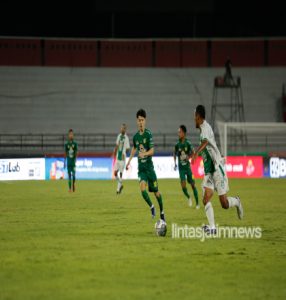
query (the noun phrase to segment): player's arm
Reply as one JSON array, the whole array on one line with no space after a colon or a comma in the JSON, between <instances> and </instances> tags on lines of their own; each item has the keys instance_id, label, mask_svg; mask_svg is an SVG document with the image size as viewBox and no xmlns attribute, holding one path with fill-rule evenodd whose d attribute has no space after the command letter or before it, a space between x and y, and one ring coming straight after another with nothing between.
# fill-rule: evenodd
<instances>
[{"instance_id":1,"label":"player's arm","mask_svg":"<svg viewBox=\"0 0 286 300\"><path fill-rule=\"evenodd\" d=\"M152 148L145 152L139 152L138 156L141 158L143 158L147 156L153 156L154 154L154 147L152 147Z\"/></svg>"},{"instance_id":2,"label":"player's arm","mask_svg":"<svg viewBox=\"0 0 286 300\"><path fill-rule=\"evenodd\" d=\"M64 152L64 170L66 167L66 152Z\"/></svg>"},{"instance_id":3,"label":"player's arm","mask_svg":"<svg viewBox=\"0 0 286 300\"><path fill-rule=\"evenodd\" d=\"M204 150L206 147L208 143L208 140L206 139L204 139L197 149L193 152L192 159L192 163L193 165L200 152Z\"/></svg>"},{"instance_id":4,"label":"player's arm","mask_svg":"<svg viewBox=\"0 0 286 300\"><path fill-rule=\"evenodd\" d=\"M177 168L176 157L177 155L176 146L173 153L174 165L174 169L176 172Z\"/></svg>"},{"instance_id":5,"label":"player's arm","mask_svg":"<svg viewBox=\"0 0 286 300\"><path fill-rule=\"evenodd\" d=\"M127 136L126 147L126 152L129 153L130 151L130 146L129 139Z\"/></svg>"},{"instance_id":6,"label":"player's arm","mask_svg":"<svg viewBox=\"0 0 286 300\"><path fill-rule=\"evenodd\" d=\"M75 162L76 162L78 155L78 146L76 142L75 149Z\"/></svg>"},{"instance_id":7,"label":"player's arm","mask_svg":"<svg viewBox=\"0 0 286 300\"><path fill-rule=\"evenodd\" d=\"M113 153L114 159L116 157L119 145L119 141L120 137L118 134L116 141L116 145Z\"/></svg>"},{"instance_id":8,"label":"player's arm","mask_svg":"<svg viewBox=\"0 0 286 300\"><path fill-rule=\"evenodd\" d=\"M130 156L126 165L126 170L128 170L129 166L131 162L131 161L136 153L137 150L134 146L131 151L131 152Z\"/></svg>"},{"instance_id":9,"label":"player's arm","mask_svg":"<svg viewBox=\"0 0 286 300\"><path fill-rule=\"evenodd\" d=\"M64 151L64 169L66 168L66 164L67 152L67 148L65 144Z\"/></svg>"},{"instance_id":10,"label":"player's arm","mask_svg":"<svg viewBox=\"0 0 286 300\"><path fill-rule=\"evenodd\" d=\"M118 149L118 145L117 143L114 149L113 156L115 158L117 154Z\"/></svg>"},{"instance_id":11,"label":"player's arm","mask_svg":"<svg viewBox=\"0 0 286 300\"><path fill-rule=\"evenodd\" d=\"M123 155L125 161L125 156L127 154L130 152L130 145L128 136L126 136L125 145L124 143L125 152L124 150L125 154L125 155L123 153Z\"/></svg>"},{"instance_id":12,"label":"player's arm","mask_svg":"<svg viewBox=\"0 0 286 300\"><path fill-rule=\"evenodd\" d=\"M190 144L189 152L188 154L189 160L191 157L192 159L195 153L195 148Z\"/></svg>"}]
</instances>

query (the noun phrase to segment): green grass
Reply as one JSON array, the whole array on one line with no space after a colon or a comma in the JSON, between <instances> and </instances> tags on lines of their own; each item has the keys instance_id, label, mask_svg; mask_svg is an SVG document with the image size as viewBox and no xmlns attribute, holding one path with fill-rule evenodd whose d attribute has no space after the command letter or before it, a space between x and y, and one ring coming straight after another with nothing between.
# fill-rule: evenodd
<instances>
[{"instance_id":1,"label":"green grass","mask_svg":"<svg viewBox=\"0 0 286 300\"><path fill-rule=\"evenodd\" d=\"M178 180L159 180L160 188L163 195L169 232L165 238L154 236L154 221L145 202L141 198L137 181L126 181L123 194L117 197L115 193L116 182L106 181L78 181L76 194L67 194L67 182L0 182L0 299L170 299L286 299L286 226L285 222L286 204L286 181L265 179L255 180L236 180L231 180L231 195L240 194L245 210L245 220L238 220L234 209L228 211L221 209L217 197L213 199L216 221L220 225L243 226L261 226L263 230L262 239L209 239L204 242L193 239L171 239L171 229L172 222L182 225L200 226L207 221L203 209L198 210L189 207L180 189Z\"/></svg>"}]
</instances>

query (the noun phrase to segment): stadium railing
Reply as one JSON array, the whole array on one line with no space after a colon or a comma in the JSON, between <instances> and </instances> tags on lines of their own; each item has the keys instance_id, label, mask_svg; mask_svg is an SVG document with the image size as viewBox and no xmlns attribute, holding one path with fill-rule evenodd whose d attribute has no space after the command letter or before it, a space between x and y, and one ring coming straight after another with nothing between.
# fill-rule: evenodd
<instances>
[{"instance_id":1,"label":"stadium railing","mask_svg":"<svg viewBox=\"0 0 286 300\"><path fill-rule=\"evenodd\" d=\"M0 134L0 155L5 155L6 156L10 154L12 156L21 154L26 155L39 155L63 153L64 145L67 139L66 134ZM115 146L115 142L118 134L94 133L87 133L83 134L77 133L75 140L77 141L79 148L79 152L91 153L112 152ZM158 133L153 135L155 142L156 150L171 153L178 137L172 133ZM130 142L132 145L132 134L129 134ZM194 136L190 139L197 139L199 138Z\"/></svg>"},{"instance_id":2,"label":"stadium railing","mask_svg":"<svg viewBox=\"0 0 286 300\"><path fill-rule=\"evenodd\" d=\"M220 123L218 127L220 134L215 138L224 155L225 151L230 153L270 152L281 151L285 152L286 146L285 136L286 128L286 124L277 123L276 127L267 127L267 123L263 123L263 127L257 123L247 127L242 124L235 124L227 123L227 136L224 135L225 123ZM67 139L67 134L0 134L0 157L15 156L42 156L54 154L63 154L64 145ZM115 146L117 134L97 133L77 133L75 140L76 140L79 146L79 153L92 154L109 153L111 154ZM163 153L171 155L178 137L173 133L154 133L153 136L155 144L156 153ZM198 147L199 139L198 133L188 136L194 147ZM132 147L132 132L129 135L131 145ZM243 137L242 133L246 134Z\"/></svg>"}]
</instances>

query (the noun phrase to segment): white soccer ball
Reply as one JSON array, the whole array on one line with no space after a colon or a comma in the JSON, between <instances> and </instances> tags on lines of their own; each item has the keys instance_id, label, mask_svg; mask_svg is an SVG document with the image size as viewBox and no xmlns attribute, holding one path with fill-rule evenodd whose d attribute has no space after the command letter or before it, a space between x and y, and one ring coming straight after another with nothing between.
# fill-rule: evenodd
<instances>
[{"instance_id":1,"label":"white soccer ball","mask_svg":"<svg viewBox=\"0 0 286 300\"><path fill-rule=\"evenodd\" d=\"M158 220L155 224L155 232L157 236L165 236L167 232L167 223L164 221L160 219L161 220Z\"/></svg>"}]
</instances>

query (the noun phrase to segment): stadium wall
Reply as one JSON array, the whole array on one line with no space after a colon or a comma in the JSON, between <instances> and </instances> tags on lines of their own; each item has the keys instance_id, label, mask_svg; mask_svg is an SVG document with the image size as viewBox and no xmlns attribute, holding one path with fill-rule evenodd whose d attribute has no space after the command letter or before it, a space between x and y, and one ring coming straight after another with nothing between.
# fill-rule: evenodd
<instances>
[{"instance_id":1,"label":"stadium wall","mask_svg":"<svg viewBox=\"0 0 286 300\"><path fill-rule=\"evenodd\" d=\"M207 67L222 67L229 56L232 60L233 64L238 67L286 66L286 39L206 39L192 40L188 39L150 40L116 40L52 39L8 38L0 38L0 65L5 66L55 66L78 67Z\"/></svg>"}]
</instances>

